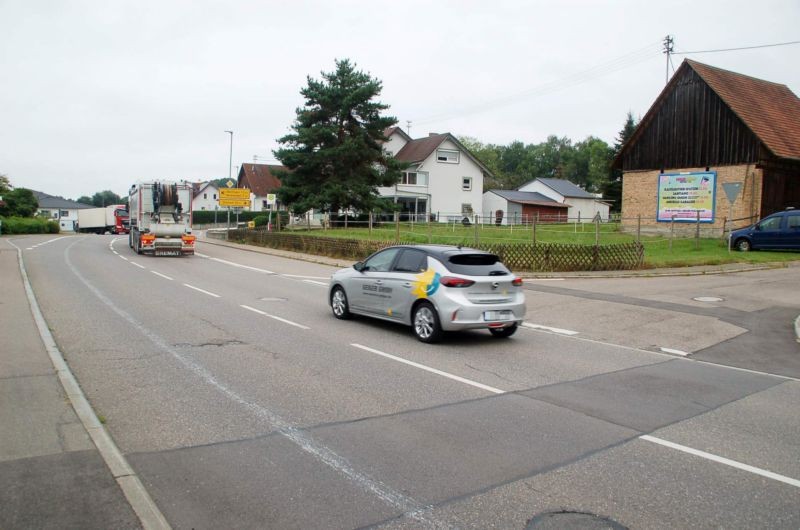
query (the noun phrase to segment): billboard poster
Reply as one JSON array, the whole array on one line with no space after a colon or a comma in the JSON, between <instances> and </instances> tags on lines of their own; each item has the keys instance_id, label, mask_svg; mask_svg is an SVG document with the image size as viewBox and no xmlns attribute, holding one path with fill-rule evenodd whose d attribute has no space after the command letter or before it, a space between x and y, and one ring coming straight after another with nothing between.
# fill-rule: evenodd
<instances>
[{"instance_id":1,"label":"billboard poster","mask_svg":"<svg viewBox=\"0 0 800 530\"><path fill-rule=\"evenodd\" d=\"M657 222L670 222L673 218L677 222L696 222L698 211L700 215L700 223L713 223L714 217L716 172L712 171L704 172L674 173L663 173L659 175L658 186Z\"/></svg>"}]
</instances>

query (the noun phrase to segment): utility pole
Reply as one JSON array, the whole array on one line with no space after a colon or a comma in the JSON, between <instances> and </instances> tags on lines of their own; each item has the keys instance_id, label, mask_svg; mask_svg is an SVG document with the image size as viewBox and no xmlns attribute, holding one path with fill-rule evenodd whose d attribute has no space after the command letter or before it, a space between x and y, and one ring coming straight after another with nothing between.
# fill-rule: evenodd
<instances>
[{"instance_id":1,"label":"utility pole","mask_svg":"<svg viewBox=\"0 0 800 530\"><path fill-rule=\"evenodd\" d=\"M411 120L407 120L406 122L407 126L407 133L410 138L411 135L411 124L412 124Z\"/></svg>"},{"instance_id":2,"label":"utility pole","mask_svg":"<svg viewBox=\"0 0 800 530\"><path fill-rule=\"evenodd\" d=\"M233 131L231 130L227 130L223 132L230 134L230 145L229 166L229 180L231 179L232 165L232 157L233 135Z\"/></svg>"},{"instance_id":3,"label":"utility pole","mask_svg":"<svg viewBox=\"0 0 800 530\"><path fill-rule=\"evenodd\" d=\"M670 55L674 50L674 38L668 34L664 39L663 43L664 45L664 49L663 53L666 54L666 74L665 85L669 80L669 68L671 61Z\"/></svg>"}]
</instances>

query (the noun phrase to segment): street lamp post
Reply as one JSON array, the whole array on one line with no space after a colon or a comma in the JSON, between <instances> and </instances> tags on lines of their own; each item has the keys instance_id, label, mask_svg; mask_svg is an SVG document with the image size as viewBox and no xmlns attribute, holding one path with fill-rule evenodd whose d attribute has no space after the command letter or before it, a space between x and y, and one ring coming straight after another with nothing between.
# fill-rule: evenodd
<instances>
[{"instance_id":1,"label":"street lamp post","mask_svg":"<svg viewBox=\"0 0 800 530\"><path fill-rule=\"evenodd\" d=\"M229 181L231 180L232 166L232 157L233 135L233 130L225 130L226 133L230 134L230 144L229 167ZM227 223L226 236L226 241L229 235L230 225L230 207L228 207Z\"/></svg>"}]
</instances>

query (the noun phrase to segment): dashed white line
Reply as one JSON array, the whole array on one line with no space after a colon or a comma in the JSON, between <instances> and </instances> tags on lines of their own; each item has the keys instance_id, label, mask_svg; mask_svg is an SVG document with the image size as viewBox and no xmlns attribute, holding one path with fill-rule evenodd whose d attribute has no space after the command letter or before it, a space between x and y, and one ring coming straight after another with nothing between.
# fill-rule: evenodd
<instances>
[{"instance_id":1,"label":"dashed white line","mask_svg":"<svg viewBox=\"0 0 800 530\"><path fill-rule=\"evenodd\" d=\"M196 252L195 255L204 258L228 265L235 267L262 273L265 274L275 274L275 272L269 270L256 267L249 266L210 256Z\"/></svg>"},{"instance_id":2,"label":"dashed white line","mask_svg":"<svg viewBox=\"0 0 800 530\"><path fill-rule=\"evenodd\" d=\"M290 277L295 278L314 279L319 280L325 280L329 279L329 277L325 277L305 275L287 274L282 274L282 276Z\"/></svg>"},{"instance_id":3,"label":"dashed white line","mask_svg":"<svg viewBox=\"0 0 800 530\"><path fill-rule=\"evenodd\" d=\"M660 351L667 353L681 356L685 357L691 354L688 352L675 349L660 347Z\"/></svg>"},{"instance_id":4,"label":"dashed white line","mask_svg":"<svg viewBox=\"0 0 800 530\"><path fill-rule=\"evenodd\" d=\"M256 313L273 319L296 327L307 330L310 329L309 327L286 319L273 315L252 307L245 305L239 305L243 308Z\"/></svg>"},{"instance_id":5,"label":"dashed white line","mask_svg":"<svg viewBox=\"0 0 800 530\"><path fill-rule=\"evenodd\" d=\"M306 280L301 280L305 283L307 283L327 287L329 284L325 282L323 282L312 280L304 279Z\"/></svg>"},{"instance_id":6,"label":"dashed white line","mask_svg":"<svg viewBox=\"0 0 800 530\"><path fill-rule=\"evenodd\" d=\"M119 256L120 258L124 260L129 261L127 257L120 255Z\"/></svg>"},{"instance_id":7,"label":"dashed white line","mask_svg":"<svg viewBox=\"0 0 800 530\"><path fill-rule=\"evenodd\" d=\"M174 279L170 277L159 272L151 270L152 273L163 278L167 280L172 280Z\"/></svg>"},{"instance_id":8,"label":"dashed white line","mask_svg":"<svg viewBox=\"0 0 800 530\"><path fill-rule=\"evenodd\" d=\"M184 283L183 285L189 288L205 294L213 297L220 298L221 296L217 294L213 293L192 285Z\"/></svg>"},{"instance_id":9,"label":"dashed white line","mask_svg":"<svg viewBox=\"0 0 800 530\"><path fill-rule=\"evenodd\" d=\"M119 254L116 250L112 250L112 251L115 255L119 255Z\"/></svg>"},{"instance_id":10,"label":"dashed white line","mask_svg":"<svg viewBox=\"0 0 800 530\"><path fill-rule=\"evenodd\" d=\"M459 382L469 385L497 394L503 394L507 392L502 390L440 370L393 355L362 345L352 342L351 346L382 356L389 359L421 369Z\"/></svg>"},{"instance_id":11,"label":"dashed white line","mask_svg":"<svg viewBox=\"0 0 800 530\"><path fill-rule=\"evenodd\" d=\"M640 439L654 443L683 452L729 466L755 474L790 485L800 488L800 480L795 479L752 466L716 455L671 442L655 437L648 435L642 435Z\"/></svg>"},{"instance_id":12,"label":"dashed white line","mask_svg":"<svg viewBox=\"0 0 800 530\"><path fill-rule=\"evenodd\" d=\"M571 336L579 334L579 332L575 331L558 328L546 326L523 322L522 326L530 329L541 330L547 331L559 334Z\"/></svg>"},{"instance_id":13,"label":"dashed white line","mask_svg":"<svg viewBox=\"0 0 800 530\"><path fill-rule=\"evenodd\" d=\"M146 269L147 268L135 262L129 261L129 263L142 269Z\"/></svg>"}]
</instances>

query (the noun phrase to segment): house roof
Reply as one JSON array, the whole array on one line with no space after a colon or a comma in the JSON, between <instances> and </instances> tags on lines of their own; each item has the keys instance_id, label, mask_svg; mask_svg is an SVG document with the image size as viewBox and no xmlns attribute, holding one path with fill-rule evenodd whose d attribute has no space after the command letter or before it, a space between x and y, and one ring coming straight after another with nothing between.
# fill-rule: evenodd
<instances>
[{"instance_id":1,"label":"house roof","mask_svg":"<svg viewBox=\"0 0 800 530\"><path fill-rule=\"evenodd\" d=\"M281 187L281 180L272 173L275 171L288 171L287 167L280 165L271 165L263 164L243 163L240 169L238 180L239 187L249 188L255 196L264 196L275 191Z\"/></svg>"},{"instance_id":2,"label":"house roof","mask_svg":"<svg viewBox=\"0 0 800 530\"><path fill-rule=\"evenodd\" d=\"M536 192L509 190L493 189L488 191L493 193L507 200L507 201L522 204L527 204L563 208L569 208L568 204L560 203L540 193Z\"/></svg>"},{"instance_id":3,"label":"house roof","mask_svg":"<svg viewBox=\"0 0 800 530\"><path fill-rule=\"evenodd\" d=\"M201 193L211 186L217 189L219 189L215 181L210 181L203 183L204 182L192 183L194 191L194 197L197 197Z\"/></svg>"},{"instance_id":4,"label":"house roof","mask_svg":"<svg viewBox=\"0 0 800 530\"><path fill-rule=\"evenodd\" d=\"M94 208L94 206L69 200L59 196L53 196L39 191L31 190L33 194L36 198L40 208L59 209L83 209Z\"/></svg>"},{"instance_id":5,"label":"house roof","mask_svg":"<svg viewBox=\"0 0 800 530\"><path fill-rule=\"evenodd\" d=\"M566 179L548 178L537 178L524 185L538 181L552 189L564 197L587 199L597 199L594 195L582 189L573 183Z\"/></svg>"},{"instance_id":6,"label":"house roof","mask_svg":"<svg viewBox=\"0 0 800 530\"><path fill-rule=\"evenodd\" d=\"M427 137L410 140L395 154L395 158L403 162L412 163L420 163L427 159L445 140L449 140L456 145L458 149L468 157L486 173L493 176L491 171L466 148L456 137L449 133L438 134L432 133Z\"/></svg>"},{"instance_id":7,"label":"house roof","mask_svg":"<svg viewBox=\"0 0 800 530\"><path fill-rule=\"evenodd\" d=\"M685 64L692 68L762 142L773 155L780 158L800 159L800 99L785 85L766 81L686 59Z\"/></svg>"},{"instance_id":8,"label":"house roof","mask_svg":"<svg viewBox=\"0 0 800 530\"><path fill-rule=\"evenodd\" d=\"M392 134L397 133L401 135L406 141L411 141L411 137L401 128L397 126L392 126L394 127L389 127L384 130L383 135L388 139Z\"/></svg>"},{"instance_id":9,"label":"house roof","mask_svg":"<svg viewBox=\"0 0 800 530\"><path fill-rule=\"evenodd\" d=\"M689 68L693 70L775 157L800 160L800 99L785 85L767 81L686 59L681 65L640 122L633 134L616 156L613 164L617 167L630 146L636 143L649 123L654 119L663 103L682 77L685 69Z\"/></svg>"}]
</instances>

